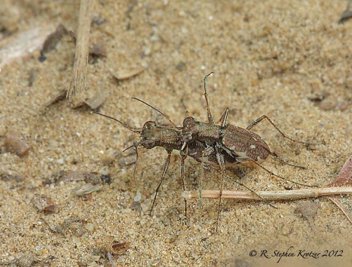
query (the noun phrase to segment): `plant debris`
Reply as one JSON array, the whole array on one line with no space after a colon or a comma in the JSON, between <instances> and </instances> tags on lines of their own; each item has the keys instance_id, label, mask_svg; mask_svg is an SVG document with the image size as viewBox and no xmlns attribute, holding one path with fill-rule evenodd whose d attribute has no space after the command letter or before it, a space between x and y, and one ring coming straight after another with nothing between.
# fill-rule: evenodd
<instances>
[{"instance_id":1,"label":"plant debris","mask_svg":"<svg viewBox=\"0 0 352 267\"><path fill-rule=\"evenodd\" d=\"M89 50L89 61L88 59L89 64L95 64L99 58L103 58L107 56L107 52L105 47L105 43L102 41L100 41L92 46Z\"/></svg>"},{"instance_id":2,"label":"plant debris","mask_svg":"<svg viewBox=\"0 0 352 267\"><path fill-rule=\"evenodd\" d=\"M352 13L351 8L352 1L350 0L349 1L345 10L342 14L340 20L339 19L338 24L340 24L344 23L344 22L352 17Z\"/></svg>"},{"instance_id":3,"label":"plant debris","mask_svg":"<svg viewBox=\"0 0 352 267\"><path fill-rule=\"evenodd\" d=\"M90 183L85 184L81 185L80 185L74 188L74 193L78 196L83 196L88 194L92 194L90 193L101 190L103 187L103 185L94 185Z\"/></svg>"},{"instance_id":4,"label":"plant debris","mask_svg":"<svg viewBox=\"0 0 352 267\"><path fill-rule=\"evenodd\" d=\"M33 68L29 71L28 84L28 86L31 87L33 86L35 76L34 73L35 72Z\"/></svg>"},{"instance_id":5,"label":"plant debris","mask_svg":"<svg viewBox=\"0 0 352 267\"><path fill-rule=\"evenodd\" d=\"M13 131L12 131L7 134L5 142L5 147L7 151L8 152L13 153L22 158L23 157L27 155L30 148L29 144L26 142L22 135L17 132Z\"/></svg>"},{"instance_id":6,"label":"plant debris","mask_svg":"<svg viewBox=\"0 0 352 267\"><path fill-rule=\"evenodd\" d=\"M72 106L73 109L82 107L86 105L91 109L96 109L100 107L105 101L108 95L108 93L104 91L99 91L91 98L77 102L75 106ZM41 111L44 113L47 108L52 105L56 103L65 99L66 99L66 95L68 91L69 90L63 89L58 92L57 92L45 102L42 106Z\"/></svg>"},{"instance_id":7,"label":"plant debris","mask_svg":"<svg viewBox=\"0 0 352 267\"><path fill-rule=\"evenodd\" d=\"M88 70L87 68L89 52L89 39L90 33L91 19L94 7L93 0L86 0L80 2L79 17L77 35L77 40L76 44L74 64L71 83L67 95L70 101L71 106L76 106L81 99L83 94L87 89L88 80L87 79L87 74Z\"/></svg>"},{"instance_id":8,"label":"plant debris","mask_svg":"<svg viewBox=\"0 0 352 267\"><path fill-rule=\"evenodd\" d=\"M328 185L328 187L339 186L343 186L352 185L352 155L345 163L342 168L339 174L333 181L333 182Z\"/></svg>"},{"instance_id":9,"label":"plant debris","mask_svg":"<svg viewBox=\"0 0 352 267\"><path fill-rule=\"evenodd\" d=\"M44 103L41 109L44 111L45 109L54 104L66 98L67 89L63 89L57 92L48 100Z\"/></svg>"},{"instance_id":10,"label":"plant debris","mask_svg":"<svg viewBox=\"0 0 352 267\"><path fill-rule=\"evenodd\" d=\"M112 73L113 77L118 81L120 81L128 79L133 77L136 76L144 71L144 68L140 67L139 68L129 69L122 69L116 72L116 74Z\"/></svg>"},{"instance_id":11,"label":"plant debris","mask_svg":"<svg viewBox=\"0 0 352 267\"><path fill-rule=\"evenodd\" d=\"M48 35L44 42L42 50L40 51L41 57L40 55L39 61L43 62L46 59L45 54L54 49L64 35L68 34L68 32L66 28L61 24L59 24L59 25L54 32Z\"/></svg>"},{"instance_id":12,"label":"plant debris","mask_svg":"<svg viewBox=\"0 0 352 267\"><path fill-rule=\"evenodd\" d=\"M54 179L58 182L62 182L79 181L84 181L89 174L89 172L87 171L70 171L72 172L67 172L59 173L59 175Z\"/></svg>"},{"instance_id":13,"label":"plant debris","mask_svg":"<svg viewBox=\"0 0 352 267\"><path fill-rule=\"evenodd\" d=\"M84 181L88 183L97 184L102 183L102 179L104 175L101 175L96 172L82 171L71 171L67 172L61 172L57 175L55 177L55 182L63 182L80 181Z\"/></svg>"},{"instance_id":14,"label":"plant debris","mask_svg":"<svg viewBox=\"0 0 352 267\"><path fill-rule=\"evenodd\" d=\"M125 253L130 247L130 243L128 242L123 242L115 240L113 236L109 236L105 238L103 242L102 249L103 253L105 254L104 252L110 253L113 255L121 255Z\"/></svg>"},{"instance_id":15,"label":"plant debris","mask_svg":"<svg viewBox=\"0 0 352 267\"><path fill-rule=\"evenodd\" d=\"M333 182L328 185L328 187L332 187L337 186L337 187L346 186L351 186L352 184L352 155L345 163L342 168L339 174L334 180ZM337 197L326 197L335 204L344 214L350 222L352 225L352 208L351 210L352 205L351 201L346 199L342 202L340 197L335 196Z\"/></svg>"},{"instance_id":16,"label":"plant debris","mask_svg":"<svg viewBox=\"0 0 352 267\"><path fill-rule=\"evenodd\" d=\"M99 108L105 101L108 95L109 94L105 91L100 91L96 93L94 97L91 98L84 101L85 104L89 106L92 110Z\"/></svg>"},{"instance_id":17,"label":"plant debris","mask_svg":"<svg viewBox=\"0 0 352 267\"><path fill-rule=\"evenodd\" d=\"M44 194L35 194L32 200L32 201L34 205L38 210L50 213L55 212L55 213L59 211L60 205L56 204L53 203L50 197L48 197Z\"/></svg>"}]
</instances>

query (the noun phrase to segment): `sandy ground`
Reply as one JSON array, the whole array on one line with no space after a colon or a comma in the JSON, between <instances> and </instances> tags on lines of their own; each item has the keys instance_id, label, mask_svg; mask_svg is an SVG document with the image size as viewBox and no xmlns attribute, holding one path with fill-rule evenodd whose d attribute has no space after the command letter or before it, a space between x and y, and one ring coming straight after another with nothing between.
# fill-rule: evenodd
<instances>
[{"instance_id":1,"label":"sandy ground","mask_svg":"<svg viewBox=\"0 0 352 267\"><path fill-rule=\"evenodd\" d=\"M68 89L71 80L74 56L74 44L69 36L63 37L56 47L47 53L45 62L39 62L40 52L34 41L45 37L61 23L69 30L76 32L79 2L61 1L5 1L1 4L0 27L0 51L23 33L37 31L33 39L23 37L22 42L33 46L33 51L24 51L17 57L0 67L0 142L5 142L7 133L19 131L31 147L27 156L21 158L2 147L0 157L0 262L7 263L22 259L21 266L32 262L34 266L109 266L108 251L117 266L297 266L352 266L352 255L349 247L352 241L352 226L340 210L327 199L276 202L277 210L263 202L223 201L218 233L215 232L218 200L203 200L202 210L197 199L188 203L188 222L185 223L179 167L179 153L175 151L151 217L148 213L167 153L163 148L140 149L136 176L133 180L133 150L121 152L139 137L113 121L91 114L88 108L71 109L66 99L43 110L43 104L63 89ZM186 110L200 121L206 121L206 108L202 93L202 79L208 72L215 71L208 81L210 105L215 118L219 119L226 106L230 109L229 123L244 127L263 114L268 115L284 133L300 141L323 143L317 146L307 146L285 140L267 121L260 124L253 130L262 136L274 151L287 161L306 166L305 170L290 167L270 159L263 163L267 169L297 182L325 186L333 180L351 153L351 105L352 93L351 60L352 21L337 23L346 5L345 1L310 0L306 1L120 1L96 0L90 41L91 45L102 43L107 55L89 64L89 91L104 91L109 95L98 111L124 121L132 127L140 127L149 120L165 123L164 119L154 111L130 97L138 97L161 109L177 124L181 126ZM55 182L60 172L89 171L104 179L102 190L83 196L74 195L74 189L86 181ZM247 172L242 182L252 189L273 191L300 187L271 176L259 167ZM186 188L197 190L200 173L199 164L189 158L186 162ZM39 210L35 205L38 194L44 194L61 207L52 213ZM202 189L219 189L221 177L215 172L206 171ZM117 82L113 76L120 71L141 68L145 70L132 78ZM305 218L295 209L308 203L319 208L314 216ZM242 190L234 181L235 177L230 171L223 188ZM289 257L279 258L274 251L294 253ZM319 254L298 255L300 250ZM322 254L333 251L338 253L326 257ZM265 249L269 258L263 257ZM2 60L11 53L7 51Z\"/></svg>"}]
</instances>

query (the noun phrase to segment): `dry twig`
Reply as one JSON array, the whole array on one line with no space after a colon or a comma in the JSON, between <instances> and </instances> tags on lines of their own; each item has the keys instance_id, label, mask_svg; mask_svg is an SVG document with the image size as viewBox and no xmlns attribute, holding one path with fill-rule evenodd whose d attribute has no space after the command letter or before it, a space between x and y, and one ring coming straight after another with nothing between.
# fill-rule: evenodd
<instances>
[{"instance_id":1,"label":"dry twig","mask_svg":"<svg viewBox=\"0 0 352 267\"><path fill-rule=\"evenodd\" d=\"M328 187L326 188L316 188L293 190L289 190L272 192L268 191L262 191L256 192L257 196L250 192L236 191L223 190L222 193L221 198L227 199L250 200L261 200L257 195L266 200L275 201L290 200L294 200L308 198L315 198L324 196L328 196L346 194L352 194L352 187ZM202 190L202 198L219 198L220 194L220 190ZM186 191L181 195L186 199L193 199L199 197L199 191Z\"/></svg>"},{"instance_id":2,"label":"dry twig","mask_svg":"<svg viewBox=\"0 0 352 267\"><path fill-rule=\"evenodd\" d=\"M91 18L93 7L93 0L81 0L80 5L80 9L78 30L76 47L75 60L73 72L73 76L67 96L70 100L73 106L75 106L75 102L82 100L77 97L77 99L73 100L74 95L79 95L82 91L86 91L87 87L87 69L89 50L89 35L91 22Z\"/></svg>"}]
</instances>

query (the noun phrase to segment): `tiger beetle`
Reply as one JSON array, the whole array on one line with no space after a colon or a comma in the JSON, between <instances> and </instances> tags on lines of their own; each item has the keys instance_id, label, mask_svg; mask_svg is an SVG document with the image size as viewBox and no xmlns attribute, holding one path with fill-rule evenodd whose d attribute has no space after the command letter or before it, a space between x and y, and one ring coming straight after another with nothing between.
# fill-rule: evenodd
<instances>
[{"instance_id":1,"label":"tiger beetle","mask_svg":"<svg viewBox=\"0 0 352 267\"><path fill-rule=\"evenodd\" d=\"M306 144L308 143L297 141L285 135L272 121L268 116L263 115L254 121L245 129L227 123L228 109L226 109L220 120L220 125L216 125L210 109L207 93L206 84L207 78L214 72L212 72L204 77L204 94L206 103L208 123L195 120L193 117L186 117L183 122L182 132L183 144L181 150L186 150L189 145L196 141L204 144L207 149L210 148L214 150L221 172L221 179L219 203L218 218L220 214L221 197L225 167L224 160L225 155L229 156L235 160L233 164L240 164L253 163L268 172L269 174L302 186L311 186L289 180L272 172L264 167L260 164L270 156L278 157L276 153L272 152L266 142L258 135L251 131L252 128L261 122L266 119L283 137L291 141Z\"/></svg>"},{"instance_id":2,"label":"tiger beetle","mask_svg":"<svg viewBox=\"0 0 352 267\"><path fill-rule=\"evenodd\" d=\"M196 140L192 141L192 143L188 144L186 149L181 149L183 145L182 128L177 126L171 121L169 117L158 109L143 101L137 98L132 98L139 101L152 108L164 116L172 124L167 126L161 126L153 121L147 121L141 129L135 129L129 126L125 123L112 117L93 111L96 114L113 120L118 122L125 128L135 133L140 134L140 141L125 149L125 151L131 148L135 149L137 158L133 176L135 175L138 159L138 146L142 146L147 149L151 149L155 147L161 147L165 148L168 154L163 166L161 178L159 183L156 189L152 205L149 214L151 215L154 207L158 192L163 181L166 173L170 164L172 150L176 150L180 151L181 160L180 163L180 170L183 189L185 192L185 160L188 156L203 164L205 164L213 168L218 169L219 167L217 157L213 150L208 150L204 143ZM224 162L225 166L231 166L236 162L236 158L229 155L224 155ZM239 181L239 184L245 187L255 194L255 192L241 183ZM185 199L185 214L187 214L187 204Z\"/></svg>"},{"instance_id":3,"label":"tiger beetle","mask_svg":"<svg viewBox=\"0 0 352 267\"><path fill-rule=\"evenodd\" d=\"M193 117L186 117L183 122L182 133L184 142L182 146L182 151L190 144L196 140L204 143L208 147L214 147L218 154L226 154L236 159L236 163L247 163L251 162L265 170L272 175L299 185L307 186L307 185L291 181L275 174L260 165L260 163L266 160L270 156L279 157L276 153L272 152L266 142L257 134L251 131L254 126L267 119L272 126L285 138L291 141L308 145L312 143L297 141L285 135L272 121L268 116L264 115L261 116L250 124L246 129L226 123L228 115L228 109L226 109L220 120L221 125L216 125L212 114L210 110L206 88L206 79L214 72L212 72L204 77L204 94L206 102L208 122L206 123L195 120Z\"/></svg>"}]
</instances>

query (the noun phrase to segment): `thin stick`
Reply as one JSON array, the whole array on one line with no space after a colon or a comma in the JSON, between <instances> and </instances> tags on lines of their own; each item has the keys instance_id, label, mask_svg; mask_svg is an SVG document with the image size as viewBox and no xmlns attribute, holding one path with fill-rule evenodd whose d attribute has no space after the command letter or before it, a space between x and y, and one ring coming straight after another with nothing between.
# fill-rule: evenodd
<instances>
[{"instance_id":1,"label":"thin stick","mask_svg":"<svg viewBox=\"0 0 352 267\"><path fill-rule=\"evenodd\" d=\"M276 191L262 191L256 192L257 196L250 192L237 191L223 190L221 194L221 198L224 199L253 200L259 200L263 199L273 201L290 200L294 200L308 198L315 198L325 196L329 196L345 194L352 194L352 187L328 187L324 188L315 188L294 190ZM202 198L208 198L215 199L220 197L220 190L202 190ZM187 199L195 199L199 197L199 192L195 191L185 191L181 196ZM262 198L257 197L259 196Z\"/></svg>"},{"instance_id":2,"label":"thin stick","mask_svg":"<svg viewBox=\"0 0 352 267\"><path fill-rule=\"evenodd\" d=\"M248 187L244 184L241 182L237 180L237 181L235 180L236 183L242 186L247 189L247 190L251 192L259 198L265 202L270 206L273 208L277 209L277 207L273 205L265 199L260 197L260 195L258 195L255 191Z\"/></svg>"},{"instance_id":3,"label":"thin stick","mask_svg":"<svg viewBox=\"0 0 352 267\"><path fill-rule=\"evenodd\" d=\"M94 0L81 0L80 3L79 21L78 26L78 33L76 47L72 81L71 80L70 88L67 93L66 97L69 98L73 106L76 106L72 98L77 94L81 93L82 91L86 91L87 87L87 70L89 47L89 37L91 22L91 16L93 8L93 4ZM81 99L77 99L77 101L82 101Z\"/></svg>"}]
</instances>

